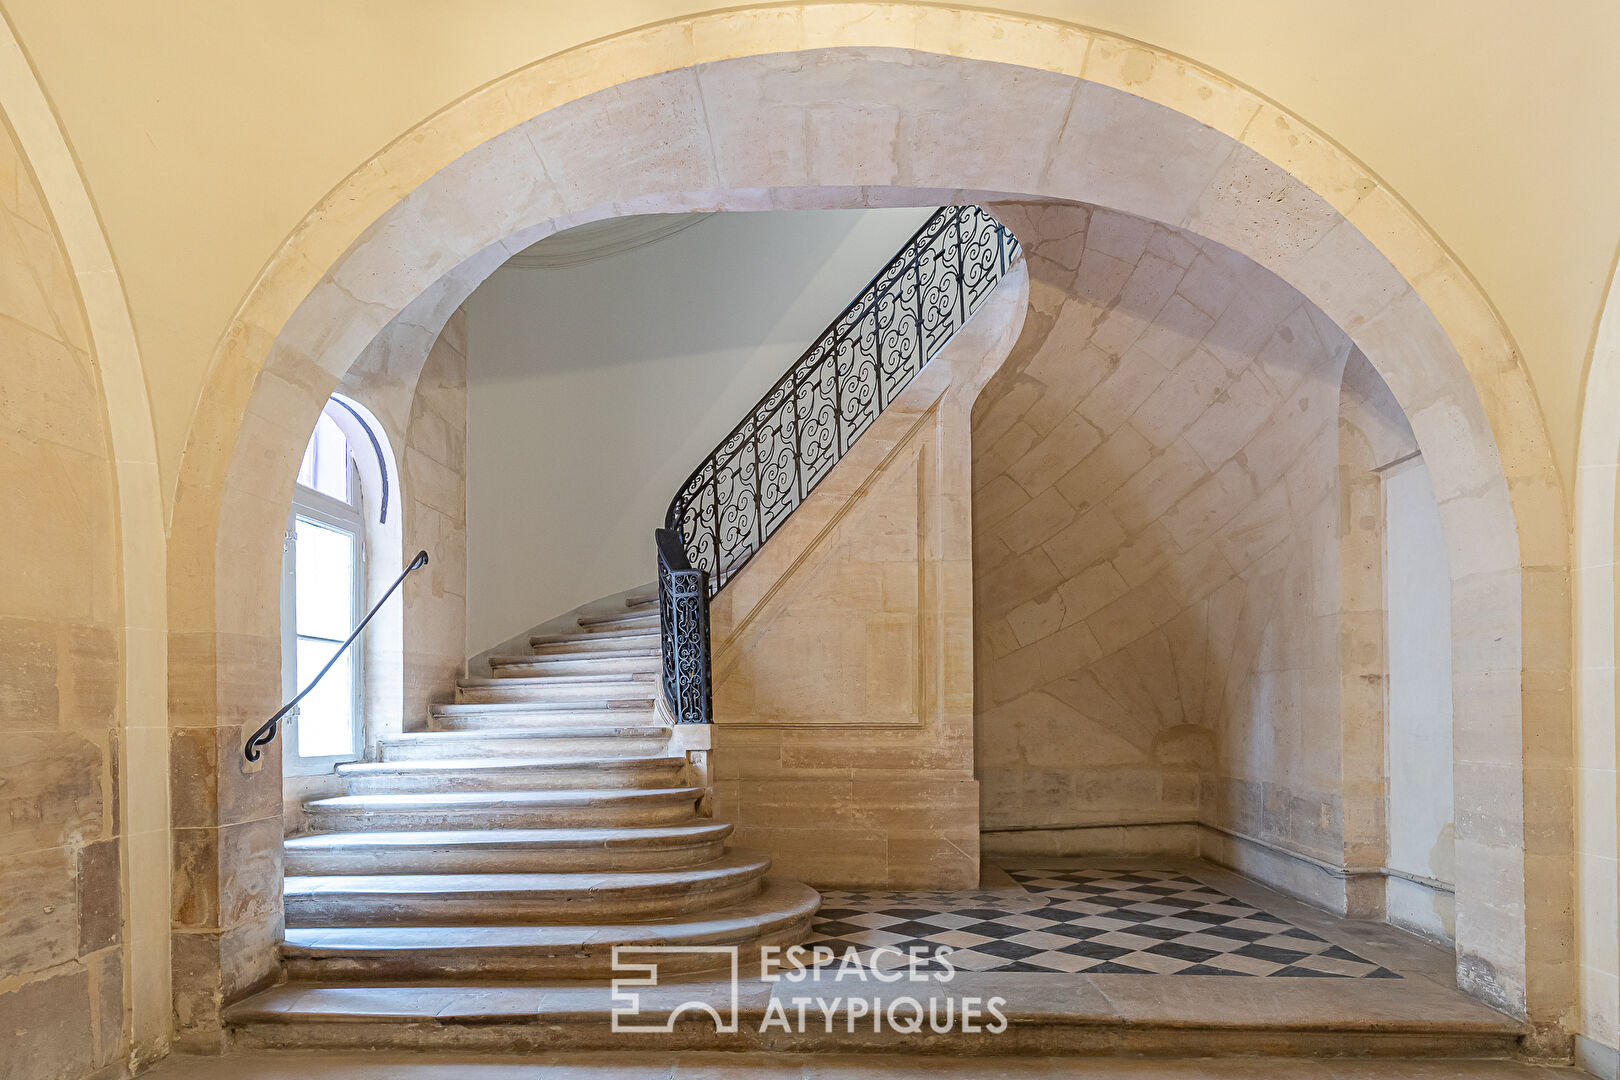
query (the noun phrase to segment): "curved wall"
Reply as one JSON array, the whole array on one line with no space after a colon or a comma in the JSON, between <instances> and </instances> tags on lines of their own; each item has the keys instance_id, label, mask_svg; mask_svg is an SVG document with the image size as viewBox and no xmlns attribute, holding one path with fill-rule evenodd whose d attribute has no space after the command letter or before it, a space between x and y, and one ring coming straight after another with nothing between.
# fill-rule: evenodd
<instances>
[{"instance_id":1,"label":"curved wall","mask_svg":"<svg viewBox=\"0 0 1620 1080\"><path fill-rule=\"evenodd\" d=\"M977 754L988 851L1139 846L1195 851L1194 821L1342 866L1345 852L1344 735L1340 727L1339 411L1346 361L1359 354L1341 329L1268 269L1195 234L1104 209L1028 203L994 207L1024 241L1031 268L1032 312L1013 355L979 397L973 423Z\"/></svg>"},{"instance_id":2,"label":"curved wall","mask_svg":"<svg viewBox=\"0 0 1620 1080\"><path fill-rule=\"evenodd\" d=\"M661 523L674 490L933 211L927 208L717 214L662 241L561 270L510 265L491 275L466 301L468 350L467 514L470 536L466 653L476 655L589 601L641 586L653 578L650 532Z\"/></svg>"}]
</instances>

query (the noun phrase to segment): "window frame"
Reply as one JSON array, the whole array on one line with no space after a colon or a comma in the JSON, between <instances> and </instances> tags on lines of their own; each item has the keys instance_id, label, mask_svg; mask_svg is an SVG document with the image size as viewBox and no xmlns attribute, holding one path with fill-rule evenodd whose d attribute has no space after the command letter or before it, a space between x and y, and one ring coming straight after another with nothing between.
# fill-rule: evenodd
<instances>
[{"instance_id":1,"label":"window frame","mask_svg":"<svg viewBox=\"0 0 1620 1080\"><path fill-rule=\"evenodd\" d=\"M296 527L299 517L350 536L355 553L352 603L353 621L358 622L365 612L367 569L362 487L351 444L347 460L348 488L355 502L349 504L297 483L284 537L281 598L282 687L284 700L289 700L304 688L298 684L297 657ZM347 650L352 662L351 753L311 757L298 753L299 709L294 709L284 722L283 775L313 775L330 772L338 764L361 760L365 752L365 667L363 641L358 641Z\"/></svg>"}]
</instances>

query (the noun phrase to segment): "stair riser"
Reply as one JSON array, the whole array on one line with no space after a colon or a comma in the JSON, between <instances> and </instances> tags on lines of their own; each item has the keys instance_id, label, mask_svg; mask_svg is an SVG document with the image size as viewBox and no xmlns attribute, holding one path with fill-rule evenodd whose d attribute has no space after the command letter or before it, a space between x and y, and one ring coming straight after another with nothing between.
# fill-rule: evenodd
<instances>
[{"instance_id":1,"label":"stair riser","mask_svg":"<svg viewBox=\"0 0 1620 1080\"><path fill-rule=\"evenodd\" d=\"M474 829L586 827L607 827L680 823L691 820L696 803L680 803L668 805L595 806L449 811L335 810L306 807L305 816L314 832L335 832L361 830Z\"/></svg>"},{"instance_id":2,"label":"stair riser","mask_svg":"<svg viewBox=\"0 0 1620 1080\"><path fill-rule=\"evenodd\" d=\"M656 656L646 657L606 657L571 659L526 660L492 666L491 675L496 678L526 678L556 676L617 674L634 675L656 675L660 669L660 659Z\"/></svg>"},{"instance_id":3,"label":"stair riser","mask_svg":"<svg viewBox=\"0 0 1620 1080\"><path fill-rule=\"evenodd\" d=\"M644 700L651 709L654 684L651 680L639 683L598 683L594 682L572 683L559 680L554 682L526 683L507 686L486 684L472 687L458 687L456 694L458 704L507 703L552 703L601 701L605 699Z\"/></svg>"},{"instance_id":4,"label":"stair riser","mask_svg":"<svg viewBox=\"0 0 1620 1080\"><path fill-rule=\"evenodd\" d=\"M524 873L663 870L694 866L721 857L724 845L723 838L696 843L645 849L552 849L497 851L458 851L441 849L353 849L322 854L286 852L285 865L287 875L316 875L418 873Z\"/></svg>"},{"instance_id":5,"label":"stair riser","mask_svg":"<svg viewBox=\"0 0 1620 1080\"><path fill-rule=\"evenodd\" d=\"M500 758L532 755L559 758L600 758L618 756L655 756L668 752L668 739L619 738L610 736L570 739L507 739L480 741L475 733L469 732L467 738L426 744L384 743L381 748L383 760L388 762L435 760L451 758Z\"/></svg>"},{"instance_id":6,"label":"stair riser","mask_svg":"<svg viewBox=\"0 0 1620 1080\"><path fill-rule=\"evenodd\" d=\"M403 896L396 894L338 894L290 895L285 898L286 926L293 928L367 926L575 925L673 918L744 901L760 893L763 869L733 878L704 883L704 887L676 888L647 895L632 895L609 892L560 898L521 893Z\"/></svg>"},{"instance_id":7,"label":"stair riser","mask_svg":"<svg viewBox=\"0 0 1620 1080\"><path fill-rule=\"evenodd\" d=\"M613 970L611 945L582 947L554 953L533 949L483 949L437 954L414 951L384 951L336 956L285 946L282 954L291 980L350 982L425 980L485 981L545 979L608 979L625 974ZM763 946L801 944L809 935L812 920L808 916L770 929L739 944L745 955ZM676 974L714 970L714 953L667 953L659 959L659 973ZM268 1035L277 1025L251 1025L254 1030ZM307 1029L339 1026L335 1024L297 1025Z\"/></svg>"},{"instance_id":8,"label":"stair riser","mask_svg":"<svg viewBox=\"0 0 1620 1080\"><path fill-rule=\"evenodd\" d=\"M653 768L624 768L610 767L503 770L480 775L465 772L427 775L385 773L378 775L349 776L344 779L349 794L434 793L484 791L559 790L586 788L608 789L613 788L638 789L680 787L684 765L673 765Z\"/></svg>"}]
</instances>

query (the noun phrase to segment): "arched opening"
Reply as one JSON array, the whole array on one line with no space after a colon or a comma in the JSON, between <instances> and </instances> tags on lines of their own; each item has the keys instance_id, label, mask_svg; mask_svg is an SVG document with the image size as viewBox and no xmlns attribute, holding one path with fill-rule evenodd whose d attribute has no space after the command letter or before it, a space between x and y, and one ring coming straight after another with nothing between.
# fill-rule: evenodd
<instances>
[{"instance_id":1,"label":"arched opening","mask_svg":"<svg viewBox=\"0 0 1620 1080\"><path fill-rule=\"evenodd\" d=\"M246 536L271 536L290 503L290 478L308 426L342 371L390 319L405 315L432 324L507 255L553 230L614 213L789 206L936 204L994 192L1103 204L1187 229L1239 251L1279 274L1340 327L1391 387L1427 456L1451 563L1454 703L1470 723L1455 745L1458 815L1458 976L1467 988L1515 1013L1554 1017L1570 998L1555 961L1559 889L1527 889L1527 866L1568 867L1557 850L1526 851L1520 838L1554 834L1568 822L1551 792L1567 778L1567 761L1526 770L1526 748L1567 719L1520 647L1528 612L1548 611L1563 565L1560 498L1524 379L1505 337L1462 274L1375 179L1343 185L1358 167L1274 106L1183 63L1169 85L1081 80L1013 43L993 56L970 58L910 50L824 48L805 54L796 28L778 40L761 24L697 67L687 44L622 55L594 70L647 74L594 97L595 85L570 84L568 104L558 104L542 64L505 89L433 122L455 128L483 110L509 110L476 129L505 131L459 159L432 162L419 189L370 225L351 221L331 250L348 249L323 279L268 280L248 303L243 320L267 333L232 335L222 350L187 461L175 531L177 548L210 568ZM256 550L253 574L212 574L210 633L234 643L274 641L254 603L275 576ZM961 140L861 140L854 130L828 144L803 115L863 116L894 109L914 133L948 124ZM258 713L265 688L220 678L208 687L225 717ZM225 998L274 972L269 948L233 968ZM945 89L969 78L984 89L971 112L942 117L932 103L958 100ZM1239 145L1240 131L1265 139L1280 128L1296 133L1275 147ZM1498 454L1492 428L1528 432ZM648 39L634 36L592 49L646 48ZM1567 627L1549 618L1546 633L1567 642ZM1077 32L1054 25L1045 40L1067 40ZM725 60L729 48L775 54ZM753 16L727 13L729 35ZM1205 125L1238 114L1264 122ZM1326 169L1341 180L1305 183ZM302 297L296 312L274 297Z\"/></svg>"},{"instance_id":2,"label":"arched opening","mask_svg":"<svg viewBox=\"0 0 1620 1080\"><path fill-rule=\"evenodd\" d=\"M400 572L402 543L401 484L388 434L373 412L347 394L334 394L321 411L299 460L290 511L284 527L280 599L282 699L290 700L312 681ZM359 640L339 658L287 721L282 755L289 832L300 828L296 809L302 800L333 788L333 769L337 764L370 758L379 736L400 729L404 675L403 600L381 608Z\"/></svg>"},{"instance_id":3,"label":"arched opening","mask_svg":"<svg viewBox=\"0 0 1620 1080\"><path fill-rule=\"evenodd\" d=\"M1023 233L1043 311L974 404L975 741L987 857L1205 856L1342 915L1381 918L1450 945L1453 935L1450 571L1434 492L1407 419L1384 382L1341 328L1270 270L1198 234L1092 206L996 203L996 212Z\"/></svg>"},{"instance_id":4,"label":"arched opening","mask_svg":"<svg viewBox=\"0 0 1620 1080\"><path fill-rule=\"evenodd\" d=\"M283 689L289 698L311 684L328 664L335 662L299 706L287 726L284 771L288 776L324 771L336 763L359 759L363 751L365 701L363 675L363 650L351 649L337 655L349 633L358 624L366 605L364 582L367 560L359 476L350 444L327 410L318 421L301 461L286 537L283 594Z\"/></svg>"}]
</instances>

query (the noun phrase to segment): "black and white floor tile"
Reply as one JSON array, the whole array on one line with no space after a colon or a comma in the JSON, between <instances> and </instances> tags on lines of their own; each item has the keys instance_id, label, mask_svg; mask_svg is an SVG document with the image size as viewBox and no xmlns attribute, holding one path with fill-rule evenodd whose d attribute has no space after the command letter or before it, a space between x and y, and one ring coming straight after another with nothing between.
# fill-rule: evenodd
<instances>
[{"instance_id":1,"label":"black and white floor tile","mask_svg":"<svg viewBox=\"0 0 1620 1080\"><path fill-rule=\"evenodd\" d=\"M1176 871L1134 870L1034 870L1008 871L1022 889L933 892L825 891L809 944L829 946L842 956L852 945L864 956L882 945L903 952L951 945L950 962L957 970L1336 978L1400 978L1393 972L1346 949Z\"/></svg>"}]
</instances>

